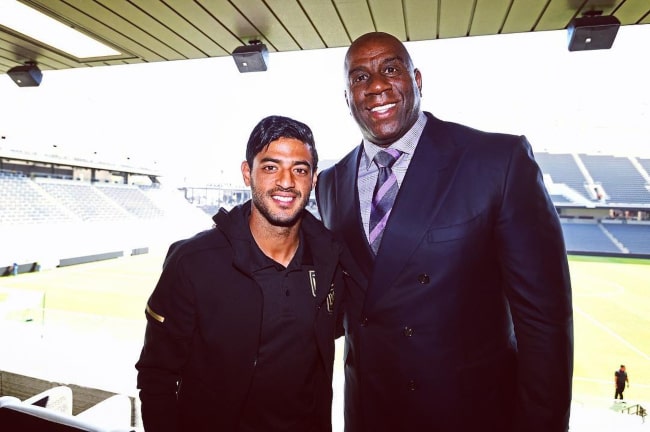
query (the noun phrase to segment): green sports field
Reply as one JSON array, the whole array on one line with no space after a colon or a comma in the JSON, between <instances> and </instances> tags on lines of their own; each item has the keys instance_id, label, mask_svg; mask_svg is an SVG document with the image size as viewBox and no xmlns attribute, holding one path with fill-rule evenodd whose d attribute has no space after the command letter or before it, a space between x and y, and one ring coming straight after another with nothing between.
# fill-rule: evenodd
<instances>
[{"instance_id":1,"label":"green sports field","mask_svg":"<svg viewBox=\"0 0 650 432\"><path fill-rule=\"evenodd\" d=\"M646 408L650 399L650 260L644 260L571 257L570 261L574 300L575 344L574 400L604 399L611 401L614 395L614 373L621 364L625 364L630 380L630 388L624 392L626 399L645 402Z\"/></svg>"},{"instance_id":2,"label":"green sports field","mask_svg":"<svg viewBox=\"0 0 650 432\"><path fill-rule=\"evenodd\" d=\"M78 384L101 386L104 382L117 387L117 382L124 382L118 390L134 385L134 363L141 345L144 322L144 304L158 277L162 265L163 251L147 254L0 278L0 369L23 368L18 373L27 373L30 366L39 369L35 374L47 374L50 379L76 380ZM624 396L631 402L638 401L648 405L650 401L650 260L641 260L571 256L570 261L574 297L575 347L574 402L585 404L611 404L614 393L614 372L622 363L626 365L631 384ZM42 347L48 341L71 354L63 358L68 362L59 372L53 362L43 371L43 353L58 352L56 347ZM33 346L41 346L39 363L31 360ZM107 376L106 369L114 371L115 377ZM99 358L107 361L107 366L100 366ZM88 370L88 363L96 366ZM76 362L81 357L87 361Z\"/></svg>"}]
</instances>

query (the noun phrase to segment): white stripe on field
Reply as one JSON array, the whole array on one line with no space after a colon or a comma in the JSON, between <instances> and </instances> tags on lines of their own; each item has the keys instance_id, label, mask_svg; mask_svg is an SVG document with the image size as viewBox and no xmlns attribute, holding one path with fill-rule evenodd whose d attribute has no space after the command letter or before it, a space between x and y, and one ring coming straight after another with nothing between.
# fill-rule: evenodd
<instances>
[{"instance_id":1,"label":"white stripe on field","mask_svg":"<svg viewBox=\"0 0 650 432\"><path fill-rule=\"evenodd\" d=\"M646 360L650 361L650 355L647 354L639 349L631 343L615 332L598 320L578 307L574 306L574 312L578 313L589 320L593 324L601 329L616 339L624 345L642 357Z\"/></svg>"}]
</instances>

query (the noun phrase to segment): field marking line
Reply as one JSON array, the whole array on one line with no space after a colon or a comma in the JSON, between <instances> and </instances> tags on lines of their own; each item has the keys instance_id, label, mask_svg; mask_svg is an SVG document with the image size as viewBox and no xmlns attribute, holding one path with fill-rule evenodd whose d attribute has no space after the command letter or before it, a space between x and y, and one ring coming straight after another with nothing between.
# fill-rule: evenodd
<instances>
[{"instance_id":1,"label":"field marking line","mask_svg":"<svg viewBox=\"0 0 650 432\"><path fill-rule=\"evenodd\" d=\"M603 298L617 296L623 294L625 291L625 287L617 282L611 281L604 281L597 277L588 275L588 276L581 275L582 282L580 285L592 287L583 291L584 290L576 289L574 291L574 295L582 297L598 297ZM604 287L602 291L594 290L593 287Z\"/></svg>"},{"instance_id":2,"label":"field marking line","mask_svg":"<svg viewBox=\"0 0 650 432\"><path fill-rule=\"evenodd\" d=\"M642 357L646 360L650 362L650 355L647 354L639 349L634 345L615 332L598 320L589 314L578 307L574 306L574 312L578 313L590 321L590 322L616 339L628 348L636 353Z\"/></svg>"}]
</instances>

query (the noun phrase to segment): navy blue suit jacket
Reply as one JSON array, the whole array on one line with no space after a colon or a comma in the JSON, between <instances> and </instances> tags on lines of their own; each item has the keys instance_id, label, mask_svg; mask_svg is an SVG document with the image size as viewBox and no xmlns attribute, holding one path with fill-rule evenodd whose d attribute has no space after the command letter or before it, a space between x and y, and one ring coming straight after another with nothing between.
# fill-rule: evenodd
<instances>
[{"instance_id":1,"label":"navy blue suit jacket","mask_svg":"<svg viewBox=\"0 0 650 432\"><path fill-rule=\"evenodd\" d=\"M350 269L357 283L350 285L346 294L345 416L347 432L410 431L566 431L568 426L573 362L573 330L571 288L562 231L556 211L546 191L540 171L525 137L484 132L437 119L427 112L427 123L399 191L376 258L372 254L361 225L356 174L363 146L357 147L336 165L320 173L316 191L319 209L325 225L346 241L358 267Z\"/></svg>"}]
</instances>

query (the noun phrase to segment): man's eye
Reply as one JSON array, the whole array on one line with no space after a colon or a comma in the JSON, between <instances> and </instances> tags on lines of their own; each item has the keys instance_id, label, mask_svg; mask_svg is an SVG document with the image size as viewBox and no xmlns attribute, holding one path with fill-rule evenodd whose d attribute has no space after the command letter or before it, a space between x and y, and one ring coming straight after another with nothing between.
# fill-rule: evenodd
<instances>
[{"instance_id":1,"label":"man's eye","mask_svg":"<svg viewBox=\"0 0 650 432\"><path fill-rule=\"evenodd\" d=\"M275 170L275 167L271 165L265 165L267 166L263 166L262 169L264 171L271 172Z\"/></svg>"},{"instance_id":2,"label":"man's eye","mask_svg":"<svg viewBox=\"0 0 650 432\"><path fill-rule=\"evenodd\" d=\"M298 168L295 170L297 174L301 175L305 175L309 174L309 170L304 168Z\"/></svg>"},{"instance_id":3,"label":"man's eye","mask_svg":"<svg viewBox=\"0 0 650 432\"><path fill-rule=\"evenodd\" d=\"M364 81L367 79L367 75L363 74L358 75L354 76L353 76L351 81L353 82L351 83L356 83Z\"/></svg>"},{"instance_id":4,"label":"man's eye","mask_svg":"<svg viewBox=\"0 0 650 432\"><path fill-rule=\"evenodd\" d=\"M388 66L384 69L384 73L388 75L394 75L398 73L399 71L400 70L396 67L392 66Z\"/></svg>"}]
</instances>

